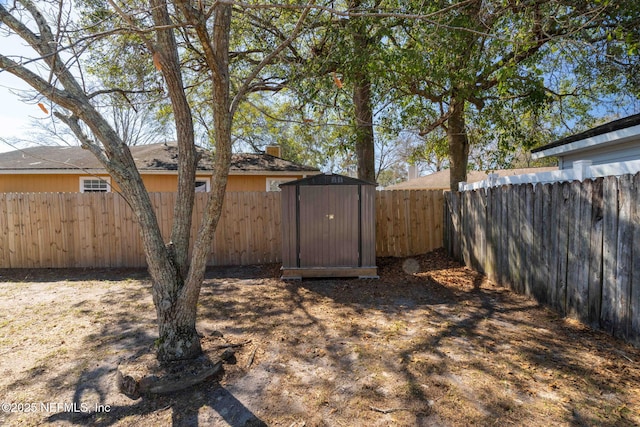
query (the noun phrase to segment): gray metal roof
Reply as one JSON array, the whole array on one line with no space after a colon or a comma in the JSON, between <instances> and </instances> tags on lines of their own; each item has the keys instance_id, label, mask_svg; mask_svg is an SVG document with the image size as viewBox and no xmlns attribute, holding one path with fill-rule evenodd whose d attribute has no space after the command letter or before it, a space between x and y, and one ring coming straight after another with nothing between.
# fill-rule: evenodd
<instances>
[{"instance_id":1,"label":"gray metal roof","mask_svg":"<svg viewBox=\"0 0 640 427\"><path fill-rule=\"evenodd\" d=\"M53 170L64 171L79 170L97 170L104 169L92 153L85 149L75 146L37 146L0 154L0 172L14 170L26 171L31 170L36 171ZM317 168L298 164L277 157L262 153L241 153L232 155L231 173L284 172L320 172ZM178 150L176 143L160 143L129 147L139 171L176 171ZM212 170L212 156L206 149L198 148L201 154L201 159L198 164L198 170L205 171Z\"/></svg>"}]
</instances>

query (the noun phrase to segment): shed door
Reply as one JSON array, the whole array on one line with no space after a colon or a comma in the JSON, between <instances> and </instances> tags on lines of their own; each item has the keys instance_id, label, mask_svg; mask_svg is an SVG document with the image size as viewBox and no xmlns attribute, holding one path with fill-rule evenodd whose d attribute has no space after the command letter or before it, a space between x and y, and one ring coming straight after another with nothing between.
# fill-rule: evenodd
<instances>
[{"instance_id":1,"label":"shed door","mask_svg":"<svg viewBox=\"0 0 640 427\"><path fill-rule=\"evenodd\" d=\"M358 186L345 185L335 186L300 186L299 213L300 267L359 267L359 213Z\"/></svg>"}]
</instances>

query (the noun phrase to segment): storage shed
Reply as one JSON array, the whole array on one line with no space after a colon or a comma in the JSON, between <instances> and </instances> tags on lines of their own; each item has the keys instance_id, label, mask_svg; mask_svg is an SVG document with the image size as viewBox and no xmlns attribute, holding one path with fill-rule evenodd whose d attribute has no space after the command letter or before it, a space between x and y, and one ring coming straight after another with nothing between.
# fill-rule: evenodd
<instances>
[{"instance_id":1,"label":"storage shed","mask_svg":"<svg viewBox=\"0 0 640 427\"><path fill-rule=\"evenodd\" d=\"M366 278L377 277L377 268L375 264L375 184L357 179L335 174L324 174L293 181L280 185L282 192L282 214L283 254L282 279L299 279L313 277L355 277Z\"/></svg>"}]
</instances>

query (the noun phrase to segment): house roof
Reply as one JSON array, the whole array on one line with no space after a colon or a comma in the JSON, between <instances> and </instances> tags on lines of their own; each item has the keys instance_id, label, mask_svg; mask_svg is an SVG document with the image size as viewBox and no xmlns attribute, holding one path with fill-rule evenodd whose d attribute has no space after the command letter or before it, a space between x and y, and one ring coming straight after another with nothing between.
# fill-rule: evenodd
<instances>
[{"instance_id":1,"label":"house roof","mask_svg":"<svg viewBox=\"0 0 640 427\"><path fill-rule=\"evenodd\" d=\"M580 133L561 139L541 147L531 150L533 159L571 153L578 151L592 148L596 146L621 143L640 136L640 114L630 116L609 122Z\"/></svg>"},{"instance_id":2,"label":"house roof","mask_svg":"<svg viewBox=\"0 0 640 427\"><path fill-rule=\"evenodd\" d=\"M75 172L79 170L105 170L91 152L78 146L37 146L0 154L0 173L27 173L56 173ZM320 173L317 168L298 164L277 157L262 153L233 153L230 174L283 173ZM177 170L177 146L174 142L153 144L129 147L140 172L155 173L165 173ZM198 171L212 171L212 157L209 152L202 148L198 148L201 158L198 164Z\"/></svg>"},{"instance_id":3,"label":"house roof","mask_svg":"<svg viewBox=\"0 0 640 427\"><path fill-rule=\"evenodd\" d=\"M450 169L444 170L386 187L386 189L395 190L425 189L446 190L450 188ZM508 176L532 173L553 171L559 169L556 167L540 167L536 168L531 168L509 169L489 171L489 173L494 173L500 176ZM481 171L467 171L467 183L471 183L481 181L488 178L488 173Z\"/></svg>"}]
</instances>

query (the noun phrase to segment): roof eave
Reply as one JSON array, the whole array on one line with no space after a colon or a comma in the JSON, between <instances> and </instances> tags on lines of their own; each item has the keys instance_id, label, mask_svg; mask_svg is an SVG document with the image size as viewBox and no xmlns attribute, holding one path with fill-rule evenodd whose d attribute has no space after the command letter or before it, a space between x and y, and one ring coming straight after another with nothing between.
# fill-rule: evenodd
<instances>
[{"instance_id":1,"label":"roof eave","mask_svg":"<svg viewBox=\"0 0 640 427\"><path fill-rule=\"evenodd\" d=\"M25 169L19 168L21 169L0 169L0 174L30 175L43 175L62 174L67 175L71 174L76 175L109 175L104 169Z\"/></svg>"},{"instance_id":2,"label":"roof eave","mask_svg":"<svg viewBox=\"0 0 640 427\"><path fill-rule=\"evenodd\" d=\"M15 175L104 175L108 175L107 171L103 169L0 169L0 175L14 174ZM229 173L230 176L252 175L266 175L289 176L312 175L321 174L319 170L282 171L259 170L253 171L231 170ZM177 175L177 170L147 170L143 169L139 171L141 175ZM196 171L196 176L211 175L213 171L200 169Z\"/></svg>"},{"instance_id":3,"label":"roof eave","mask_svg":"<svg viewBox=\"0 0 640 427\"><path fill-rule=\"evenodd\" d=\"M640 125L636 125L630 127L610 132L572 142L566 144L539 150L540 151L532 151L532 159L538 159L553 156L567 155L578 151L593 148L597 146L615 145L632 139L636 137L640 136Z\"/></svg>"},{"instance_id":4,"label":"roof eave","mask_svg":"<svg viewBox=\"0 0 640 427\"><path fill-rule=\"evenodd\" d=\"M287 176L312 175L316 175L322 172L318 170L306 170L288 171L266 170L229 170L229 176L246 175L270 175Z\"/></svg>"}]
</instances>

